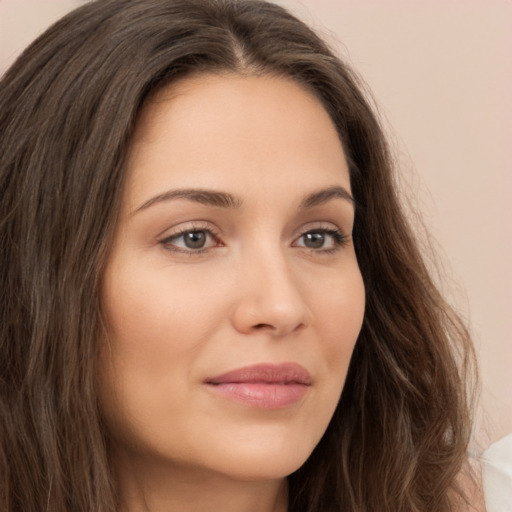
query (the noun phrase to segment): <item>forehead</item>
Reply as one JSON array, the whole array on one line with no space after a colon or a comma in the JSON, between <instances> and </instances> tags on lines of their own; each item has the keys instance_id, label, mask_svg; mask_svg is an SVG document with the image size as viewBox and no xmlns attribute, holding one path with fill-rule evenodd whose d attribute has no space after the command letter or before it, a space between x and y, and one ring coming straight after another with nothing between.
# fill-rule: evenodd
<instances>
[{"instance_id":1,"label":"forehead","mask_svg":"<svg viewBox=\"0 0 512 512\"><path fill-rule=\"evenodd\" d=\"M132 185L131 195L139 196L146 189L154 191L162 186L199 186L213 188L217 186L244 187L289 186L291 177L317 189L322 181L340 183L349 188L348 170L342 146L332 120L318 99L307 89L291 80L273 76L251 76L203 74L184 79L159 91L148 100L141 112L136 128L129 157L129 181Z\"/></svg>"}]
</instances>

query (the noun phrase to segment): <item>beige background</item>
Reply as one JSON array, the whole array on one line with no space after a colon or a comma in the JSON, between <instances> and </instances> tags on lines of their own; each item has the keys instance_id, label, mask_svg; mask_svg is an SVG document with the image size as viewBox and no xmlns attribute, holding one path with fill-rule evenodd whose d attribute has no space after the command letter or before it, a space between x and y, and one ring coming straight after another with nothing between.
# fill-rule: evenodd
<instances>
[{"instance_id":1,"label":"beige background","mask_svg":"<svg viewBox=\"0 0 512 512\"><path fill-rule=\"evenodd\" d=\"M396 150L405 184L420 209L444 264L443 286L461 312L470 319L479 352L483 387L480 413L479 438L483 447L512 430L512 195L512 0L448 0L442 1L394 0L281 0L315 27L359 70L372 89ZM84 2L79 0L0 0L0 74L32 39L58 17Z\"/></svg>"}]
</instances>

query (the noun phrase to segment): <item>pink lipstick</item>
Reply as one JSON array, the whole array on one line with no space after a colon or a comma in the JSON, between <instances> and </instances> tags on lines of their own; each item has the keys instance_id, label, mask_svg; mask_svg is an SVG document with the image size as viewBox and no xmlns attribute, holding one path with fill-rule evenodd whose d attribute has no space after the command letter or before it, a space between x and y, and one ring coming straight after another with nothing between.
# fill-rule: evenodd
<instances>
[{"instance_id":1,"label":"pink lipstick","mask_svg":"<svg viewBox=\"0 0 512 512\"><path fill-rule=\"evenodd\" d=\"M204 382L213 392L253 407L268 409L278 409L293 405L301 400L307 392L311 384L311 376L305 368L296 363L286 363L276 364L265 363L245 367L233 370L218 376L207 378Z\"/></svg>"}]
</instances>

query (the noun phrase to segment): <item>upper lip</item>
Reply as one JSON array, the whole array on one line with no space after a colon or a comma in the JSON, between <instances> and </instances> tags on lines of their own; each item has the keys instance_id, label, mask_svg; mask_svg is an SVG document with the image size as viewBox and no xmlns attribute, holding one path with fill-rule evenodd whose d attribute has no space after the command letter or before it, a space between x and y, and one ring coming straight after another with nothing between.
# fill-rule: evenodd
<instances>
[{"instance_id":1,"label":"upper lip","mask_svg":"<svg viewBox=\"0 0 512 512\"><path fill-rule=\"evenodd\" d=\"M307 385L311 385L311 377L308 371L298 363L287 362L277 364L269 363L258 364L247 366L232 370L217 376L206 378L205 383L210 384L243 383L285 384L293 383Z\"/></svg>"}]
</instances>

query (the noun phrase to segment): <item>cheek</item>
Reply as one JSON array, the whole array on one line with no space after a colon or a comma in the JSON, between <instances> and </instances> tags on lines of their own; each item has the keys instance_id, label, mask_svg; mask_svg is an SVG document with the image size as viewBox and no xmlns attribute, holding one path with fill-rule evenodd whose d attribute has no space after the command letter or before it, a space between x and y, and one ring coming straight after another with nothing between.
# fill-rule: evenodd
<instances>
[{"instance_id":1,"label":"cheek","mask_svg":"<svg viewBox=\"0 0 512 512\"><path fill-rule=\"evenodd\" d=\"M103 290L103 303L107 318L111 338L115 340L117 349L139 352L149 356L156 350L167 350L177 353L194 348L190 345L201 344L217 319L221 317L219 313L221 306L218 301L210 300L216 284L202 278L200 273L178 271L171 266L151 265L137 257L128 262L114 260L111 267L106 273Z\"/></svg>"},{"instance_id":2,"label":"cheek","mask_svg":"<svg viewBox=\"0 0 512 512\"><path fill-rule=\"evenodd\" d=\"M131 253L130 258L121 258L114 253L105 274L103 284L102 303L108 327L108 339L104 341L100 359L101 386L106 403L114 404L114 411L122 405L125 410L124 415L128 414L142 403L150 404L164 398L183 395L181 386L188 381L196 356L206 346L225 316L225 304L218 292L221 284L190 267L177 273L175 266L149 263ZM219 272L213 274L226 275Z\"/></svg>"},{"instance_id":3,"label":"cheek","mask_svg":"<svg viewBox=\"0 0 512 512\"><path fill-rule=\"evenodd\" d=\"M175 388L184 380L179 378L185 371L196 344L201 342L201 324L194 320L195 310L192 303L187 300L187 293L177 293L183 283L170 281L164 278L165 273L157 272L151 267L142 265L137 258L123 260L114 254L104 275L102 302L108 328L108 334L100 354L99 376L102 407L111 431L117 434L124 432L128 424L139 418L150 417L158 409L155 404L168 402L168 396L180 396L180 390ZM156 424L160 418L154 418Z\"/></svg>"},{"instance_id":4,"label":"cheek","mask_svg":"<svg viewBox=\"0 0 512 512\"><path fill-rule=\"evenodd\" d=\"M359 269L355 269L336 285L331 286L328 291L320 296L316 309L315 320L324 353L324 360L327 366L326 375L330 376L332 384L341 392L353 351L361 329L365 310L365 289Z\"/></svg>"}]
</instances>

